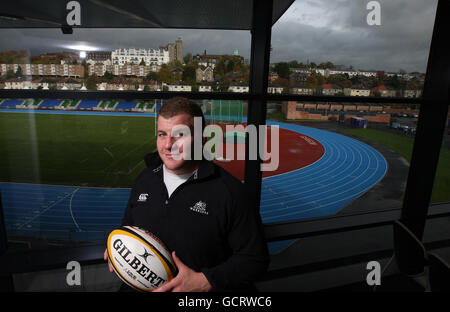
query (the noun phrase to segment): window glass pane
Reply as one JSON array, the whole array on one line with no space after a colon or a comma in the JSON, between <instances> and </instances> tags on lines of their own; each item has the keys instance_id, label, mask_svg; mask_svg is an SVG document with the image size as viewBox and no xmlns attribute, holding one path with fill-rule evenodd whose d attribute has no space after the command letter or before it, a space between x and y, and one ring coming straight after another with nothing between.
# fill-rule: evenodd
<instances>
[{"instance_id":1,"label":"window glass pane","mask_svg":"<svg viewBox=\"0 0 450 312\"><path fill-rule=\"evenodd\" d=\"M383 105L363 103L296 102L269 102L267 114L267 125L280 126L279 147L279 167L276 171L264 173L261 196L261 213L264 223L273 223L326 218L334 218L401 209L408 173L419 110L417 104L405 105ZM272 253L288 245L291 241L272 243Z\"/></svg>"},{"instance_id":2,"label":"window glass pane","mask_svg":"<svg viewBox=\"0 0 450 312\"><path fill-rule=\"evenodd\" d=\"M398 97L421 97L436 8L437 1L391 1L387 0L377 1L325 1L321 0L309 1L296 0L272 28L270 87L281 87L284 93L299 94L365 96Z\"/></svg>"},{"instance_id":3,"label":"window glass pane","mask_svg":"<svg viewBox=\"0 0 450 312\"><path fill-rule=\"evenodd\" d=\"M285 151L284 155L280 153L280 164L293 163L297 169L263 179L261 202L261 214L264 222L285 222L356 215L379 211L401 210L419 109L418 104L368 104L363 99L360 103L346 102L314 102L310 101L269 103L267 112L268 122L280 125L280 149ZM318 0L310 1L299 1L294 2L272 28L269 80L269 92L291 94L333 96L364 97L368 96L417 98L422 96L423 86L436 10L437 0L426 4L421 1L370 1L340 1L334 2ZM271 244L271 252L279 252L293 241L283 241ZM291 138L281 136L286 131L290 131Z\"/></svg>"},{"instance_id":4,"label":"window glass pane","mask_svg":"<svg viewBox=\"0 0 450 312\"><path fill-rule=\"evenodd\" d=\"M162 104L163 100L127 100L119 97L111 99L104 98L81 100L70 98L5 98L0 100L1 153L0 180L8 232L17 241L25 241L20 246L28 246L29 237L47 240L59 239L66 243L95 242L102 241L112 228L120 222L130 189L137 174L145 167L143 156L154 150L156 141L154 115ZM248 92L250 41L250 31L171 29L89 29L75 28L72 34L63 34L59 28L47 29L28 28L24 29L0 29L0 88L8 90L57 90L138 91L172 91L175 97L178 91L191 92ZM238 122L243 119L244 104L239 101L198 101L214 123ZM239 161L241 167L235 174L243 177L243 161ZM95 193L98 200L94 203L88 197Z\"/></svg>"},{"instance_id":5,"label":"window glass pane","mask_svg":"<svg viewBox=\"0 0 450 312\"><path fill-rule=\"evenodd\" d=\"M74 29L73 34L63 34L60 29L0 29L0 88L5 89L74 90L125 91L199 91L248 92L248 82L250 63L250 31L165 29Z\"/></svg>"},{"instance_id":6,"label":"window glass pane","mask_svg":"<svg viewBox=\"0 0 450 312\"><path fill-rule=\"evenodd\" d=\"M103 242L111 230L120 225L133 183L138 174L146 167L144 156L156 150L156 113L163 104L164 100L116 100L2 99L2 103L15 101L21 105L26 101L47 102L57 107L65 103L70 106L74 103L86 109L71 110L57 109L52 110L2 109L0 115L0 188L8 238L14 248L29 248L37 239L44 243L73 244ZM196 100L203 110L207 124L214 134L205 134L208 138L217 136L216 146L212 143L205 150L209 158L241 180L244 176L245 127L236 127L246 120L247 102L235 100ZM101 105L105 107L100 111L92 109ZM219 154L219 145L224 153Z\"/></svg>"}]
</instances>

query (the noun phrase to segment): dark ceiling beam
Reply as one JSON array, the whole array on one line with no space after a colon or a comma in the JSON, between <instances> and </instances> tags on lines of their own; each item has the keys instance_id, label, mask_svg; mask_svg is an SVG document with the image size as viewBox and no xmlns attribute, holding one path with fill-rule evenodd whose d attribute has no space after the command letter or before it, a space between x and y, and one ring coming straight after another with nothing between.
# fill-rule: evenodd
<instances>
[{"instance_id":1,"label":"dark ceiling beam","mask_svg":"<svg viewBox=\"0 0 450 312\"><path fill-rule=\"evenodd\" d=\"M251 33L252 37L251 46L251 62L249 82L249 93L257 96L249 100L247 117L248 125L252 125L256 126L258 137L257 145L259 149L259 136L262 135L259 131L259 126L266 124L267 91L268 83L268 77L270 58L271 30L272 26L273 0L253 1L252 28ZM261 190L262 177L261 166L262 162L258 153L256 160L249 160L250 153L249 150L248 134L247 133L246 148L245 173L245 182L249 187L250 197L259 209Z\"/></svg>"}]
</instances>

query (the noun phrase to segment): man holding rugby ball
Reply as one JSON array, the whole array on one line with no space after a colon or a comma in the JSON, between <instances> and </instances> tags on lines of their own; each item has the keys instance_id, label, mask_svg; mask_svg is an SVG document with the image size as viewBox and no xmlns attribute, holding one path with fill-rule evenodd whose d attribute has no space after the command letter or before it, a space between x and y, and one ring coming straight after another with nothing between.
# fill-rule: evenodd
<instances>
[{"instance_id":1,"label":"man holding rugby ball","mask_svg":"<svg viewBox=\"0 0 450 312\"><path fill-rule=\"evenodd\" d=\"M173 259L178 269L178 273L175 278L156 289L155 291L243 291L256 290L252 282L266 272L269 259L260 216L255 206L250 201L244 184L213 162L193 157L194 143L194 117L201 118L201 134L205 125L204 117L200 106L185 98L177 97L167 101L158 112L157 123L157 152L149 154L144 158L147 166L138 176L132 189L122 224L135 226L148 230L158 237L172 252ZM114 271L109 263L110 272ZM105 250L105 261L108 256Z\"/></svg>"}]
</instances>

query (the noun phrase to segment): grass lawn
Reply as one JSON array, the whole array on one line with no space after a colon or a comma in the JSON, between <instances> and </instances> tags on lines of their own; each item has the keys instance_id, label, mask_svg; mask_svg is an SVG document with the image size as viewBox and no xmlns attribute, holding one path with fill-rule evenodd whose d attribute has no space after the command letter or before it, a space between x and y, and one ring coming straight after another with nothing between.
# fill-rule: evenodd
<instances>
[{"instance_id":1,"label":"grass lawn","mask_svg":"<svg viewBox=\"0 0 450 312\"><path fill-rule=\"evenodd\" d=\"M411 161L411 157L413 146L413 138L400 135L384 131L372 129L348 129L340 131L345 134L350 134L368 139L368 140L379 143L391 149L401 155L409 162ZM432 202L437 202L450 201L450 149L446 148L442 148L441 151L437 170L432 195Z\"/></svg>"},{"instance_id":2,"label":"grass lawn","mask_svg":"<svg viewBox=\"0 0 450 312\"><path fill-rule=\"evenodd\" d=\"M42 114L0 113L0 181L92 186L125 187L130 187L137 175L145 167L143 156L148 153L156 150L155 119L151 117L103 116L71 115Z\"/></svg>"}]
</instances>

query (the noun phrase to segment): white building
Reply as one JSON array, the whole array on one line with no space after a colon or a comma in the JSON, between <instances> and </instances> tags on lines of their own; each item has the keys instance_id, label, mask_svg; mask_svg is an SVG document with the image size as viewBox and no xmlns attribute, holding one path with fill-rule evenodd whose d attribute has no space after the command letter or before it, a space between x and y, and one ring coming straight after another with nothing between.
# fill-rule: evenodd
<instances>
[{"instance_id":1,"label":"white building","mask_svg":"<svg viewBox=\"0 0 450 312\"><path fill-rule=\"evenodd\" d=\"M85 62L89 65L93 65L100 64L106 66L112 65L112 63L110 59L105 60L100 62L95 60L90 59Z\"/></svg>"},{"instance_id":2,"label":"white building","mask_svg":"<svg viewBox=\"0 0 450 312\"><path fill-rule=\"evenodd\" d=\"M283 91L283 87L275 86L269 86L268 89L268 93L275 94L281 94Z\"/></svg>"},{"instance_id":3,"label":"white building","mask_svg":"<svg viewBox=\"0 0 450 312\"><path fill-rule=\"evenodd\" d=\"M168 85L168 91L180 92L181 91L190 92L192 91L192 87L190 85L184 84L181 82L175 82L175 83Z\"/></svg>"},{"instance_id":4,"label":"white building","mask_svg":"<svg viewBox=\"0 0 450 312\"><path fill-rule=\"evenodd\" d=\"M417 98L422 96L422 90L404 90L403 95L404 97L409 98Z\"/></svg>"},{"instance_id":5,"label":"white building","mask_svg":"<svg viewBox=\"0 0 450 312\"><path fill-rule=\"evenodd\" d=\"M360 72L353 70L345 70L331 69L327 69L326 77L330 76L331 75L344 74L342 75L347 74L349 77L350 78L360 75Z\"/></svg>"},{"instance_id":6,"label":"white building","mask_svg":"<svg viewBox=\"0 0 450 312\"><path fill-rule=\"evenodd\" d=\"M212 87L208 85L200 85L199 88L199 92L210 92L212 91Z\"/></svg>"},{"instance_id":7,"label":"white building","mask_svg":"<svg viewBox=\"0 0 450 312\"><path fill-rule=\"evenodd\" d=\"M111 57L112 63L116 65L124 65L128 63L138 65L143 61L144 61L146 65L155 64L161 66L162 64L166 64L170 62L169 55L169 51L162 49L137 49L131 48L129 49L117 49L111 52Z\"/></svg>"},{"instance_id":8,"label":"white building","mask_svg":"<svg viewBox=\"0 0 450 312\"><path fill-rule=\"evenodd\" d=\"M249 92L249 86L245 85L233 84L231 84L228 89L228 92L240 92L242 93Z\"/></svg>"},{"instance_id":9,"label":"white building","mask_svg":"<svg viewBox=\"0 0 450 312\"><path fill-rule=\"evenodd\" d=\"M32 81L16 79L12 79L12 80L7 81L6 80L4 89L32 89Z\"/></svg>"},{"instance_id":10,"label":"white building","mask_svg":"<svg viewBox=\"0 0 450 312\"><path fill-rule=\"evenodd\" d=\"M347 96L370 96L370 91L369 89L359 88L344 88L344 95Z\"/></svg>"}]
</instances>

